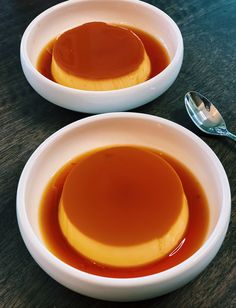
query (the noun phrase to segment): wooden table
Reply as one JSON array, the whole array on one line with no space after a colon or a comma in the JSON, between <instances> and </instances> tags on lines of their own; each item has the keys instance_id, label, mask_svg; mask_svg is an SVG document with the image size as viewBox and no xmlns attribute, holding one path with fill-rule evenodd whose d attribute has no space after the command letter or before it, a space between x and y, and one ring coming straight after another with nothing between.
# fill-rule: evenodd
<instances>
[{"instance_id":1,"label":"wooden table","mask_svg":"<svg viewBox=\"0 0 236 308\"><path fill-rule=\"evenodd\" d=\"M63 287L53 280L37 265L28 252L21 238L18 228L15 211L15 199L18 180L25 163L36 147L50 135L63 126L88 115L65 110L47 102L30 87L22 73L19 57L19 47L22 34L29 22L41 12L59 1L52 0L44 1L37 0L5 1L1 0L0 21L1 25L0 38L1 51L0 64L0 115L1 119L0 142L0 160L1 164L0 187L0 284L0 307L119 307L125 304L99 301L75 293ZM235 284L235 246L236 230L235 226L236 186L236 143L230 140L205 135L195 128L187 115L183 102L184 94L190 90L197 90L205 94L219 107L227 122L229 130L236 131L236 0L231 0L153 0L148 2L161 8L177 22L183 34L185 49L183 67L176 81L166 93L154 101L133 111L161 116L183 125L201 137L216 153L226 170L232 190L232 218L227 235L222 247L214 260L199 277L184 287L170 294L147 301L126 304L133 307L236 307Z\"/></svg>"}]
</instances>

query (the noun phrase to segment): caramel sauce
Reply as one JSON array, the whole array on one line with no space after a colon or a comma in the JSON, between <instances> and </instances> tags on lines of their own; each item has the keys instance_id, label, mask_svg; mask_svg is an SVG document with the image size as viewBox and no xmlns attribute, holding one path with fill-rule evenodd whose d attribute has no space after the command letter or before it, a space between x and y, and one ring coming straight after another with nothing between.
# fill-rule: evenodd
<instances>
[{"instance_id":1,"label":"caramel sauce","mask_svg":"<svg viewBox=\"0 0 236 308\"><path fill-rule=\"evenodd\" d=\"M158 261L153 262L149 264L136 267L125 268L121 268L106 266L96 263L82 256L72 248L64 237L61 231L58 220L58 211L59 203L65 181L68 175L81 160L84 156L81 156L68 163L57 172L46 187L39 210L39 223L41 232L44 240L49 250L64 262L74 267L83 271L101 276L123 278L144 276L160 272L170 268L182 262L194 253L202 244L206 236L209 223L209 212L206 198L201 186L191 172L181 163L168 155L151 150L152 152L162 156L174 169L177 173L182 183L189 207L189 221L186 233L180 244L169 255ZM150 229L149 218L153 215L157 216L153 213L147 213L147 217L142 217L134 213L140 225L141 231L137 236L140 240L146 240L146 236L150 236ZM88 184L87 182L86 194L93 198L93 192L88 189L93 188L97 185L97 178L95 175L91 183L91 177ZM84 226L84 230L94 237L96 237L96 228L93 229L92 223L88 226ZM143 181L142 185L146 186L147 191L154 189L159 193L158 187L149 187L150 181ZM132 164L134 168L129 168L135 172L140 166L140 162L134 160ZM127 197L130 193L135 193L135 187L130 188L126 185L127 189L125 193ZM173 213L167 213L170 219L174 219L177 215L178 209ZM119 172L126 171L122 161L119 167ZM105 234L105 240L109 242L109 234ZM94 216L98 215L99 219L101 218L101 213L97 212ZM123 209L123 215L126 216L126 209ZM127 220L127 228L126 232L128 232L129 222ZM165 220L163 220L163 226L165 229ZM128 239L127 245L132 242ZM144 148L134 147L138 150ZM96 224L96 218L92 222ZM137 187L137 192L141 187ZM169 223L167 218L166 225ZM114 223L114 215L112 220ZM116 217L117 221L120 217Z\"/></svg>"},{"instance_id":2,"label":"caramel sauce","mask_svg":"<svg viewBox=\"0 0 236 308\"><path fill-rule=\"evenodd\" d=\"M61 35L59 37L56 41L53 52L56 63L66 72L73 75L89 79L104 79L120 77L136 70L143 60L144 56L144 49L141 41L129 30L124 28L111 25L101 22L90 22L67 31Z\"/></svg>"},{"instance_id":3,"label":"caramel sauce","mask_svg":"<svg viewBox=\"0 0 236 308\"><path fill-rule=\"evenodd\" d=\"M109 31L113 32L110 40L106 40L105 36L97 35L96 32L101 29L94 27L78 33L78 28L84 27L82 26L67 31L69 37L67 38L62 35L59 39L58 47L54 49L55 42L55 38L46 45L40 54L36 67L40 73L49 79L54 81L51 72L52 54L54 50L54 55L64 70L75 75L92 79L112 78L124 75L136 69L143 59L143 46L145 49L151 63L151 71L149 79L155 76L165 69L170 62L168 52L162 44L152 36L141 30L131 27L119 25L121 27L110 26ZM128 31L126 30L132 30L141 40L143 45ZM105 46L109 51L109 45L115 53L105 52ZM73 53L73 48L80 50L75 56ZM96 24L104 24L95 22L83 25ZM115 40L115 36L119 36L119 40ZM80 44L81 40L87 44ZM100 53L102 49L104 53Z\"/></svg>"},{"instance_id":4,"label":"caramel sauce","mask_svg":"<svg viewBox=\"0 0 236 308\"><path fill-rule=\"evenodd\" d=\"M133 147L112 147L91 154L80 159L67 178L64 188L63 197L64 209L70 222L84 234L103 243L116 246L119 245L123 246L139 244L165 235L176 220L181 211L183 199L183 192L182 185L178 177L172 168L158 155Z\"/></svg>"}]
</instances>

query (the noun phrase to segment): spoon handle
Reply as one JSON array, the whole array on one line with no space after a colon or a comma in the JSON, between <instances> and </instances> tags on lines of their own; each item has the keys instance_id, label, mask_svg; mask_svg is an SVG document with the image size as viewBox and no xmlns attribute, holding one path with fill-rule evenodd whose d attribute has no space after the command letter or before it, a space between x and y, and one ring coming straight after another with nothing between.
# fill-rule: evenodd
<instances>
[{"instance_id":1,"label":"spoon handle","mask_svg":"<svg viewBox=\"0 0 236 308\"><path fill-rule=\"evenodd\" d=\"M236 135L229 132L227 132L226 137L228 137L233 140L236 141Z\"/></svg>"}]
</instances>

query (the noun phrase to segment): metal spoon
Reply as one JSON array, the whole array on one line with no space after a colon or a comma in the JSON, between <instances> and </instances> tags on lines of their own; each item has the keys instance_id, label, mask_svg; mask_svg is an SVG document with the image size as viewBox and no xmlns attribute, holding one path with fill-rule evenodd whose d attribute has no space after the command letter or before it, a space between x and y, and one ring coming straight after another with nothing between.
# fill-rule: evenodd
<instances>
[{"instance_id":1,"label":"metal spoon","mask_svg":"<svg viewBox=\"0 0 236 308\"><path fill-rule=\"evenodd\" d=\"M225 136L230 138L236 141L236 136L228 131L226 124L224 120L219 112L213 104L205 97L199 93L194 91L191 91L185 94L185 105L188 113L190 117L197 127L204 132L212 135L216 135Z\"/></svg>"}]
</instances>

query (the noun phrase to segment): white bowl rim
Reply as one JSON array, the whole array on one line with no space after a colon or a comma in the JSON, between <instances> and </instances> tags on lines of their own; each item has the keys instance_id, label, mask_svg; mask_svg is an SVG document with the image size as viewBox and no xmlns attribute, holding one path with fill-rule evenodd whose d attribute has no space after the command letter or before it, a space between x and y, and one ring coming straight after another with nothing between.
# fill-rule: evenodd
<instances>
[{"instance_id":1,"label":"white bowl rim","mask_svg":"<svg viewBox=\"0 0 236 308\"><path fill-rule=\"evenodd\" d=\"M116 90L100 91L93 91L81 90L68 87L64 86L53 81L47 78L40 73L32 64L29 58L26 47L28 39L32 29L36 26L38 22L51 13L55 10L62 8L66 6L74 5L76 3L83 2L83 0L74 0L72 1L65 1L48 8L33 19L28 26L23 34L21 41L20 47L20 51L21 57L24 61L26 66L31 73L37 76L42 82L47 83L55 89L62 89L67 92L75 94L88 92L90 95L93 94L101 96L105 93L114 95L115 94L124 93L124 94L137 88L146 88L146 86L151 86L159 82L163 78L171 72L173 67L177 66L180 60L183 56L183 40L182 35L177 25L171 17L163 11L155 6L145 2L138 0L117 0L120 1L134 3L144 8L148 8L157 12L164 18L169 21L175 33L177 41L177 48L175 54L173 58L165 69L155 76L142 83L126 88ZM93 0L86 0L89 1L95 1Z\"/></svg>"},{"instance_id":2,"label":"white bowl rim","mask_svg":"<svg viewBox=\"0 0 236 308\"><path fill-rule=\"evenodd\" d=\"M38 253L45 259L52 263L63 272L71 277L99 285L116 287L127 286L143 286L158 283L162 283L175 277L195 266L203 260L205 255L208 255L219 239L221 235L225 233L227 229L229 221L231 209L231 197L230 188L227 176L221 162L211 148L201 139L188 129L176 123L166 119L152 115L132 112L116 112L110 113L95 115L79 120L67 125L54 133L45 140L33 153L27 162L20 177L17 190L17 217L22 236L25 241L23 233L27 234L27 240L36 248ZM76 269L60 260L48 250L38 238L34 232L28 220L24 202L25 196L25 191L27 179L34 161L38 158L45 148L64 134L73 129L79 126L85 125L91 122L98 121L109 118L110 119L121 118L126 118L139 119L153 121L157 122L161 124L170 126L175 130L180 131L206 150L209 154L210 160L215 162L221 175L220 179L223 184L222 194L223 196L222 203L224 206L221 210L218 220L214 229L209 237L201 247L190 257L181 263L171 268L159 273L133 278L114 278L99 276Z\"/></svg>"}]
</instances>

